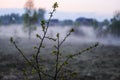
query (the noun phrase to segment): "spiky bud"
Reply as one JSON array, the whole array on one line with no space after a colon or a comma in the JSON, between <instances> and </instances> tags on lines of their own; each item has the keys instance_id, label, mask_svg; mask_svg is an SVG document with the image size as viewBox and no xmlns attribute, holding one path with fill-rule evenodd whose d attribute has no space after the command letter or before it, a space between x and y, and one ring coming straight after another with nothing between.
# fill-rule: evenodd
<instances>
[{"instance_id":1,"label":"spiky bud","mask_svg":"<svg viewBox=\"0 0 120 80\"><path fill-rule=\"evenodd\" d=\"M53 6L53 8L58 8L58 3L56 1Z\"/></svg>"},{"instance_id":2,"label":"spiky bud","mask_svg":"<svg viewBox=\"0 0 120 80\"><path fill-rule=\"evenodd\" d=\"M73 27L70 31L70 32L74 32L74 31Z\"/></svg>"},{"instance_id":3,"label":"spiky bud","mask_svg":"<svg viewBox=\"0 0 120 80\"><path fill-rule=\"evenodd\" d=\"M13 43L13 37L11 37L10 40L11 43Z\"/></svg>"},{"instance_id":4,"label":"spiky bud","mask_svg":"<svg viewBox=\"0 0 120 80\"><path fill-rule=\"evenodd\" d=\"M58 32L56 36L57 36L58 39L59 37L59 33Z\"/></svg>"}]
</instances>

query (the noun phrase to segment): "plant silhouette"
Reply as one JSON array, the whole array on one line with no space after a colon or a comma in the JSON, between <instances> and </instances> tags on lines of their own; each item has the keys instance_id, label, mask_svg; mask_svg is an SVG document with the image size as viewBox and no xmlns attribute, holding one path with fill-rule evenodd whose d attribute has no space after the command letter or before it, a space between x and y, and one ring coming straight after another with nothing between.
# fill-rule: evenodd
<instances>
[{"instance_id":1,"label":"plant silhouette","mask_svg":"<svg viewBox=\"0 0 120 80\"><path fill-rule=\"evenodd\" d=\"M58 7L58 3L56 2L55 2L52 7L53 9L50 13L50 15L48 21L42 20L41 23L43 35L36 34L36 37L39 38L40 42L38 47L35 47L33 48L37 50L36 54L33 54L32 57L32 61L28 58L27 57L26 55L25 57L25 53L19 48L17 44L11 36L10 40L13 45L14 43L14 45L19 52L23 57L27 63L29 68L30 67L31 67L34 78L37 73L38 77L38 80L46 80L44 79L51 80L65 80L65 76L64 73L65 73L63 69L65 69L62 67L64 67L68 64L70 64L69 60L72 59L77 56L94 48L98 46L98 43L95 44L77 53L67 55L67 56L64 56L64 55L61 51L61 48L64 43L69 36L74 32L74 29L70 29L66 36L62 39L64 40L60 40L60 33L58 33L56 34L56 38L54 38L47 36L47 34L49 27L50 22L54 14L54 13ZM49 72L47 72L47 70L44 66L44 69L42 65L44 65L40 63L41 58L40 55L42 48L44 48L42 49L46 48L43 43L44 43L45 39L51 40L55 42L56 44L52 47L54 47L54 50L51 50L52 53L55 57L53 62L54 62L53 66L55 67L51 69L54 71L52 74ZM71 72L71 73L66 76L74 76L78 73L75 72ZM24 73L26 76L26 80L30 79L28 78L27 77L26 72L26 68L24 71ZM61 60L61 57L65 59ZM62 57L63 55L64 57Z\"/></svg>"}]
</instances>

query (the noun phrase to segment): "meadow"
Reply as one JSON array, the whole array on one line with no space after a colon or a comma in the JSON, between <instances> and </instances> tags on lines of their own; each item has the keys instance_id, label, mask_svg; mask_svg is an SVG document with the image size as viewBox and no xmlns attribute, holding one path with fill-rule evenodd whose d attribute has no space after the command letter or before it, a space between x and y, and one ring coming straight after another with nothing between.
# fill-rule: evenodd
<instances>
[{"instance_id":1,"label":"meadow","mask_svg":"<svg viewBox=\"0 0 120 80\"><path fill-rule=\"evenodd\" d=\"M90 36L92 36L94 35L89 35L89 37L83 37L79 36L80 37L75 39L75 37L73 34L72 37L68 38L64 44L61 49L63 56L70 54L74 54L90 46L99 41L99 46L74 58L71 61L70 59L70 64L66 65L66 67L63 67L67 70L62 72L64 72L65 73L74 71L78 74L72 77L65 74L66 78L66 80L120 80L120 48L119 41L114 42L109 40L105 40L93 38L94 37L90 38ZM23 69L27 67L25 60L24 60L15 47L11 44L9 40L12 35L14 37L17 44L25 53L26 56L30 59L31 59L31 55L35 53L36 51L34 48L34 46L39 44L39 39L37 39L34 37L31 38L31 39L26 38L27 34L22 32L22 28L18 26L18 27L13 26L13 29L6 29L6 31L1 29L0 40L0 80L24 80L25 77L22 71L23 71ZM49 71L47 72L52 74L53 72L53 67L55 56L51 54L52 52L50 51L54 48L52 46L57 43L50 41L46 40L45 39L44 44L47 47L44 49L42 49L42 53L39 56L43 58L40 63L44 65L47 69ZM58 27L60 28L52 27L51 27L49 32L53 37L55 36L51 34L55 34L56 32L60 32L63 38L67 30L69 30L69 27L63 27L65 28ZM27 76L29 76L29 80L37 80L37 77L33 77L32 74L28 74ZM39 28L31 35L33 36L37 33L40 33L41 28ZM45 80L47 79L45 78L44 78Z\"/></svg>"}]
</instances>

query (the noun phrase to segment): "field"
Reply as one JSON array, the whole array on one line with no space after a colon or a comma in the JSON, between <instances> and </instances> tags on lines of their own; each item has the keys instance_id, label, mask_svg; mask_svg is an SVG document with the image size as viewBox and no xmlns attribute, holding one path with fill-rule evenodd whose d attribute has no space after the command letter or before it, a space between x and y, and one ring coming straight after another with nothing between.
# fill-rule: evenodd
<instances>
[{"instance_id":1,"label":"field","mask_svg":"<svg viewBox=\"0 0 120 80\"><path fill-rule=\"evenodd\" d=\"M69 72L73 71L77 72L77 76L73 77L68 76L68 79L71 80L120 80L120 46L110 45L99 44L99 46L98 47L91 50L76 57L71 60L70 59L70 64L69 64L65 67ZM24 59L21 56L15 47L9 42L9 38L1 38L0 41L0 80L24 80L25 77L22 71L24 67L25 69L26 67L26 63ZM45 41L45 45L47 45L45 49L42 49L42 53L39 55L44 59L40 62L43 64L47 67L49 72L47 73L52 73L53 68L52 65L54 62L55 57L51 53L52 45L54 45L54 43L52 42ZM35 53L35 51L33 47L39 43L39 40L35 39L31 39L31 40L19 38L20 39L16 39L18 46L26 53L24 54L30 58L31 58L31 55ZM93 43L82 43L76 42L78 43L72 42L66 42L63 46L61 50L64 56L65 55L73 53L76 53L85 48L90 47L88 46L95 44ZM28 75L30 80L37 80L30 74Z\"/></svg>"}]
</instances>

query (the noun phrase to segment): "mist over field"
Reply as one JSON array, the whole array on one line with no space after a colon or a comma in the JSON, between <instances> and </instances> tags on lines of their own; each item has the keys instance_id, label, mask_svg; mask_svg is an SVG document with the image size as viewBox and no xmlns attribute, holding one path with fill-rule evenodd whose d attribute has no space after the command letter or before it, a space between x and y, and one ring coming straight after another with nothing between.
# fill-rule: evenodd
<instances>
[{"instance_id":1,"label":"mist over field","mask_svg":"<svg viewBox=\"0 0 120 80\"><path fill-rule=\"evenodd\" d=\"M76 29L76 28L77 27L65 26L50 26L48 32L48 34L47 35L51 37L56 38L56 34L59 33L60 33L60 38L63 39L67 34L71 28L75 28L75 30L79 31L80 33L78 34L72 33L71 37L70 35L69 38L65 41L69 42L74 43L91 43L98 42L105 45L120 45L120 38L118 37L119 38L112 36L114 35L108 34L107 36L103 37L102 37L98 35L97 34L97 30L90 26L81 26ZM14 25L1 26L0 29L0 38L4 38L8 39L8 38L12 37L16 39L25 38L27 39L28 37L28 30L25 29L23 25L16 25L12 24ZM39 25L36 29L36 30L33 31L31 35L31 39L37 39L36 36L36 34L42 35L43 33L42 34L42 29Z\"/></svg>"},{"instance_id":2,"label":"mist over field","mask_svg":"<svg viewBox=\"0 0 120 80\"><path fill-rule=\"evenodd\" d=\"M119 80L120 78L120 63L119 65L120 57L120 39L115 37L111 35L108 35L104 37L101 37L97 35L97 30L90 26L82 26L74 29L80 32L76 34L76 31L70 35L68 39L66 40L64 44L61 48L61 52L65 55L72 54L76 53L92 45L97 42L99 42L99 46L85 53L80 55L81 56L76 57L72 60L71 60L69 65L67 65L67 69L71 71L77 71L78 73L79 74L75 77L72 78L77 80L81 79L82 80ZM6 26L1 26L0 29L0 56L1 54L0 61L1 61L0 66L0 79L3 80L23 80L24 78L24 74L22 74L22 70L25 66L26 65L23 58L21 56L16 48L10 42L10 37L14 37L13 38L16 42L16 43L19 47L21 49L25 52L25 55L29 58L31 58L31 55L35 53L34 46L38 46L39 44L40 39L36 38L36 34L42 35L42 29L39 25L36 30L32 32L31 37L31 39L28 38L28 33L23 26L24 25L8 25ZM52 55L51 54L52 46L57 43L55 43L52 41L45 40L43 44L47 47L44 49L42 49L40 56L45 58L46 60L43 62L46 67L48 68L49 66L51 72L51 67L54 60L54 56ZM75 27L67 26L50 26L47 35L51 37L56 38L56 35L59 31L60 35L60 39L62 40L72 27L73 28ZM35 78L33 77L28 77L32 80L35 80ZM30 76L31 76L31 74L27 75Z\"/></svg>"}]
</instances>

